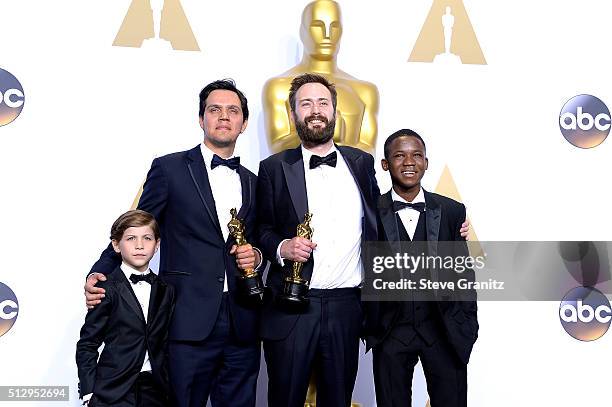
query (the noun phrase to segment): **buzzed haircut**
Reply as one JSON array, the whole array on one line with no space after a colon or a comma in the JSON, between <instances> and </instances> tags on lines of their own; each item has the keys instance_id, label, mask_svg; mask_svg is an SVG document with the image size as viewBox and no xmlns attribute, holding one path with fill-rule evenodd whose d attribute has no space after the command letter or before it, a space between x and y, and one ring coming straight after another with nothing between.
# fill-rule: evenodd
<instances>
[{"instance_id":1,"label":"buzzed haircut","mask_svg":"<svg viewBox=\"0 0 612 407\"><path fill-rule=\"evenodd\" d=\"M400 137L414 137L418 139L422 144L426 153L426 145L423 139L419 134L414 131L410 129L402 129L395 132L389 136L386 140L384 144L384 156L387 161L389 159L390 151L389 151L391 143L396 139Z\"/></svg>"}]
</instances>

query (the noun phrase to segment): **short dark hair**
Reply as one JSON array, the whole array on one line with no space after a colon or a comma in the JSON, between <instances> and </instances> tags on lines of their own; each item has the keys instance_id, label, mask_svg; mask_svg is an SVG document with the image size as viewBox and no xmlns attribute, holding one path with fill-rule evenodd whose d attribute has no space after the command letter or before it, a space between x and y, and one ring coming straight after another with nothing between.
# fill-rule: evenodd
<instances>
[{"instance_id":1,"label":"short dark hair","mask_svg":"<svg viewBox=\"0 0 612 407\"><path fill-rule=\"evenodd\" d=\"M244 121L248 120L249 114L247 99L245 95L237 88L234 80L229 78L214 81L205 86L201 91L199 95L199 116L203 117L206 105L206 101L211 92L215 90L228 90L236 93L240 101Z\"/></svg>"},{"instance_id":2,"label":"short dark hair","mask_svg":"<svg viewBox=\"0 0 612 407\"><path fill-rule=\"evenodd\" d=\"M110 239L119 242L122 238L124 233L128 228L133 227L150 226L153 232L155 239L159 241L160 235L160 229L154 217L148 212L135 209L137 210L131 210L121 215L113 224L111 228Z\"/></svg>"},{"instance_id":3,"label":"short dark hair","mask_svg":"<svg viewBox=\"0 0 612 407\"><path fill-rule=\"evenodd\" d=\"M326 87L330 91L332 99L332 103L334 111L336 110L337 102L337 92L334 84L329 81L321 75L316 74L312 73L306 73L301 75L294 78L291 83L289 95L289 99L291 110L295 113L296 104L296 94L300 87L308 83L319 83Z\"/></svg>"},{"instance_id":4,"label":"short dark hair","mask_svg":"<svg viewBox=\"0 0 612 407\"><path fill-rule=\"evenodd\" d=\"M386 140L384 144L384 157L388 160L390 154L389 149L392 142L396 139L400 137L414 137L418 139L422 144L426 153L426 145L423 139L419 134L414 131L410 129L402 129L395 132L389 136Z\"/></svg>"}]
</instances>

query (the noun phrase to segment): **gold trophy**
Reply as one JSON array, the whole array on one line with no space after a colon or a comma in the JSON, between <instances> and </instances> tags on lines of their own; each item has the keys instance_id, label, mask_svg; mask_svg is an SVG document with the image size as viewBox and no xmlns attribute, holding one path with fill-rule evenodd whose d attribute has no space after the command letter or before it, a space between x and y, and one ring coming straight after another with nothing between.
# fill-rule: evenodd
<instances>
[{"instance_id":1,"label":"gold trophy","mask_svg":"<svg viewBox=\"0 0 612 407\"><path fill-rule=\"evenodd\" d=\"M285 305L292 308L299 307L304 307L308 305L309 301L306 297L309 287L309 281L303 279L301 274L304 263L293 261L291 276L286 276L282 295L279 296L279 301ZM306 212L303 223L297 225L297 237L301 237L312 240L313 230L310 225L312 217L312 213L307 213Z\"/></svg>"},{"instance_id":2,"label":"gold trophy","mask_svg":"<svg viewBox=\"0 0 612 407\"><path fill-rule=\"evenodd\" d=\"M251 268L246 268L248 269L241 270L241 274L238 278L238 290L243 294L249 297L254 297L263 294L264 290L264 285L261 276L258 272ZM232 217L228 224L229 233L235 240L237 246L240 246L248 244L245 237L245 226L241 219L237 218L237 211L233 207L230 211Z\"/></svg>"}]
</instances>

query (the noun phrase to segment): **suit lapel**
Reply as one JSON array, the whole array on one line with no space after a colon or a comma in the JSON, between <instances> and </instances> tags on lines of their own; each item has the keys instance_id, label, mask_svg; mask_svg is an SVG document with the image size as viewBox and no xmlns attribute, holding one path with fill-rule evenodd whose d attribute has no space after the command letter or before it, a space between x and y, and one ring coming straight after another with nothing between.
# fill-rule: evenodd
<instances>
[{"instance_id":1,"label":"suit lapel","mask_svg":"<svg viewBox=\"0 0 612 407\"><path fill-rule=\"evenodd\" d=\"M345 160L350 171L361 194L364 209L367 208L366 202L370 202L371 189L368 184L369 184L368 174L365 171L365 166L362 164L363 156L354 156L350 150L345 148L342 146L335 146L340 152Z\"/></svg>"},{"instance_id":2,"label":"suit lapel","mask_svg":"<svg viewBox=\"0 0 612 407\"><path fill-rule=\"evenodd\" d=\"M242 219L246 218L246 214L247 214L250 208L252 199L253 199L252 194L253 189L252 187L251 178L248 173L248 170L241 165L238 171L240 179L242 191L242 203L241 207L238 212L237 216Z\"/></svg>"},{"instance_id":3,"label":"suit lapel","mask_svg":"<svg viewBox=\"0 0 612 407\"><path fill-rule=\"evenodd\" d=\"M143 323L146 323L142 309L131 287L131 284L126 277L123 271L119 268L112 274L116 274L118 279L117 283L118 290L122 298L126 301L129 306Z\"/></svg>"},{"instance_id":4,"label":"suit lapel","mask_svg":"<svg viewBox=\"0 0 612 407\"><path fill-rule=\"evenodd\" d=\"M394 250L399 251L400 247L399 242L400 240L398 227L395 214L392 203L391 190L379 197L378 203L379 211L385 234L387 240Z\"/></svg>"},{"instance_id":5,"label":"suit lapel","mask_svg":"<svg viewBox=\"0 0 612 407\"><path fill-rule=\"evenodd\" d=\"M426 218L427 248L429 256L437 256L438 252L438 245L441 217L441 207L431 194L424 190L424 193L426 205L426 212L425 210ZM435 266L429 269L432 281L439 281L438 270ZM438 297L438 290L434 290L434 296Z\"/></svg>"},{"instance_id":6,"label":"suit lapel","mask_svg":"<svg viewBox=\"0 0 612 407\"><path fill-rule=\"evenodd\" d=\"M357 155L350 149L343 146L336 146L345 160L353 178L358 187L362 201L362 206L364 214L363 235L363 239L375 239L377 235L376 228L377 220L376 207L375 207L378 196L372 196L372 188L370 176L367 171L366 164L364 160L364 155L361 154Z\"/></svg>"},{"instance_id":7,"label":"suit lapel","mask_svg":"<svg viewBox=\"0 0 612 407\"><path fill-rule=\"evenodd\" d=\"M440 224L441 218L441 208L430 193L424 190L424 193L426 205L426 210L425 212L426 216L427 236L429 256L437 256L437 243L439 239Z\"/></svg>"},{"instance_id":8,"label":"suit lapel","mask_svg":"<svg viewBox=\"0 0 612 407\"><path fill-rule=\"evenodd\" d=\"M153 322L157 312L160 308L160 303L164 295L165 288L160 282L159 277L155 276L151 285L151 291L149 303L147 321L147 325L151 325Z\"/></svg>"},{"instance_id":9,"label":"suit lapel","mask_svg":"<svg viewBox=\"0 0 612 407\"><path fill-rule=\"evenodd\" d=\"M207 213L216 229L216 230L223 240L223 235L219 223L214 200L205 164L201 152L199 145L188 152L187 157L187 164L190 175Z\"/></svg>"},{"instance_id":10,"label":"suit lapel","mask_svg":"<svg viewBox=\"0 0 612 407\"><path fill-rule=\"evenodd\" d=\"M304 167L303 158L301 152L301 147L288 151L286 161L282 161L282 167L286 183L290 196L298 221L301 222L304 220L304 216L308 210L308 203Z\"/></svg>"}]
</instances>

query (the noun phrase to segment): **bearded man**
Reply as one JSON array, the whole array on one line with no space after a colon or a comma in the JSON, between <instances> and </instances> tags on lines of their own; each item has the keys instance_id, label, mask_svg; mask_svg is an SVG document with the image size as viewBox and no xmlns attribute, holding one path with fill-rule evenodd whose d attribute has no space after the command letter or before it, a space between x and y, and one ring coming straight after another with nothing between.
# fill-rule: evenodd
<instances>
[{"instance_id":1,"label":"bearded man","mask_svg":"<svg viewBox=\"0 0 612 407\"><path fill-rule=\"evenodd\" d=\"M317 405L321 407L336 407L349 406L357 372L359 355L359 338L362 333L363 315L360 297L363 270L361 254L362 241L377 240L376 204L379 194L372 155L355 148L335 145L332 139L335 125L337 96L335 87L323 76L308 73L296 77L291 84L289 96L292 117L301 143L299 147L278 153L260 163L257 191L257 238L265 257L274 260L268 274L261 328L269 380L268 403L270 407L303 407L312 371L317 379ZM276 300L283 292L284 281L291 271L292 262L303 262L302 279L309 281L308 305L298 310L288 308ZM314 232L312 240L296 236L297 225L303 222L306 212L312 213L311 226Z\"/></svg>"}]
</instances>

